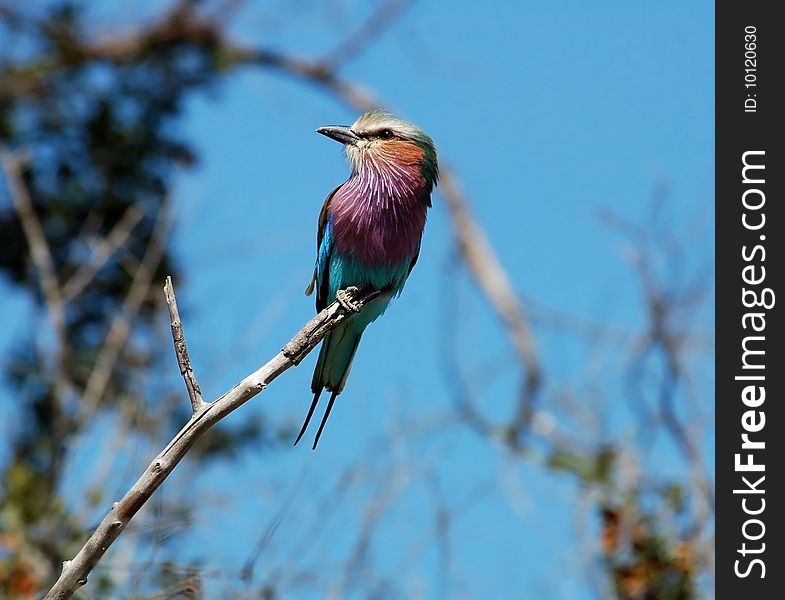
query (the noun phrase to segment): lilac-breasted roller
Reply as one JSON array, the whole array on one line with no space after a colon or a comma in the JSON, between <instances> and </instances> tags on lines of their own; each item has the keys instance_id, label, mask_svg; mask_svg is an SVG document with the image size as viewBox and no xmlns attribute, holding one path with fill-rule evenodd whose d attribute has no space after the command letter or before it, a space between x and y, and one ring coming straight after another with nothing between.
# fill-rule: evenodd
<instances>
[{"instance_id":1,"label":"lilac-breasted roller","mask_svg":"<svg viewBox=\"0 0 785 600\"><path fill-rule=\"evenodd\" d=\"M324 338L310 386L314 396L296 443L302 438L324 389L330 391L331 395L313 445L315 450L336 398L343 390L361 337L366 327L384 313L391 299L399 295L418 257L427 211L431 204L431 192L439 177L435 146L431 138L415 126L380 110L363 113L352 126L330 126L318 128L317 132L342 143L351 166L350 177L328 195L319 215L317 239L317 255L313 278L306 291L309 296L316 289L316 308L319 312L335 300L355 313ZM351 294L362 288L378 289L382 293L358 312Z\"/></svg>"}]
</instances>

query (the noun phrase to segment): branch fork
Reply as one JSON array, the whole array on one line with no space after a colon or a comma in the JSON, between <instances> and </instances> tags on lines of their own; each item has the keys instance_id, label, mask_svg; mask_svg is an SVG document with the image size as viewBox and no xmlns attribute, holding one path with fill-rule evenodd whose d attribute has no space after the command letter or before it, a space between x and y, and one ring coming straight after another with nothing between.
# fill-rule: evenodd
<instances>
[{"instance_id":1,"label":"branch fork","mask_svg":"<svg viewBox=\"0 0 785 600\"><path fill-rule=\"evenodd\" d=\"M133 516L139 511L201 436L222 419L263 390L280 374L299 363L327 334L353 314L336 301L317 314L300 329L277 355L212 402L204 401L191 363L171 278L167 277L164 292L171 320L172 336L178 365L188 393L192 410L191 418L159 454L153 460L121 500L113 503L110 510L73 559L63 563L63 570L58 580L45 596L43 600L64 600L71 597L79 588L87 583L87 577L110 546L124 530ZM351 294L353 301L360 310L382 292L365 288Z\"/></svg>"}]
</instances>

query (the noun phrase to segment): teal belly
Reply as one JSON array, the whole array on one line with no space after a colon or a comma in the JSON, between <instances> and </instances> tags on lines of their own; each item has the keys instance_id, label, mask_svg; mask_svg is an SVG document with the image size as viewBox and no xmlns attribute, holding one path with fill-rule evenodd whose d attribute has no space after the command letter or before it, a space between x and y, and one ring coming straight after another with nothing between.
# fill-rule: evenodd
<instances>
[{"instance_id":1,"label":"teal belly","mask_svg":"<svg viewBox=\"0 0 785 600\"><path fill-rule=\"evenodd\" d=\"M329 301L334 300L337 290L352 286L362 287L369 285L376 289L382 290L387 289L388 293L374 301L352 320L357 321L356 325L363 327L383 314L391 298L400 294L404 286L409 270L410 259L400 265L392 266L378 266L370 267L361 263L354 259L334 253L330 260L329 273Z\"/></svg>"}]
</instances>

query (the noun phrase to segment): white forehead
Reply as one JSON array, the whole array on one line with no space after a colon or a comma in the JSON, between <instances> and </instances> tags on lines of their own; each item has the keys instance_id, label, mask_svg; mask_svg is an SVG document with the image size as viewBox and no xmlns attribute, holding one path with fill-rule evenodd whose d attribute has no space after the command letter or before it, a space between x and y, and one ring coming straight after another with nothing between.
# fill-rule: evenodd
<instances>
[{"instance_id":1,"label":"white forehead","mask_svg":"<svg viewBox=\"0 0 785 600\"><path fill-rule=\"evenodd\" d=\"M356 133L366 133L376 131L383 129L390 129L407 137L414 135L418 132L417 128L413 125L397 118L388 113L381 111L371 111L360 116L351 127Z\"/></svg>"}]
</instances>

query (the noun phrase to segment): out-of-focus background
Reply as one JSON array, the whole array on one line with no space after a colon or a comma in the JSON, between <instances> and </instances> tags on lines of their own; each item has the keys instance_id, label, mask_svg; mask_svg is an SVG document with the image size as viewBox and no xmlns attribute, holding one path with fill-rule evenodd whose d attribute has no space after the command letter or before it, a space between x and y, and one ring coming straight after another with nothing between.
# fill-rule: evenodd
<instances>
[{"instance_id":1,"label":"out-of-focus background","mask_svg":"<svg viewBox=\"0 0 785 600\"><path fill-rule=\"evenodd\" d=\"M437 143L444 175L429 216L420 259L401 297L365 334L350 378L316 452L291 445L310 401L309 385L315 354L224 421L191 452L100 562L78 598L566 598L683 599L713 596L713 3L538 0L504 3L387 0L11 2L0 1L0 598L34 598L48 588L98 522L191 414L173 354L162 287L166 274L174 278L192 358L205 398L212 400L274 354L314 312L303 292L314 266L316 218L325 195L349 174L339 146L313 132L320 125L351 123L367 106L382 105L423 128Z\"/></svg>"}]
</instances>

